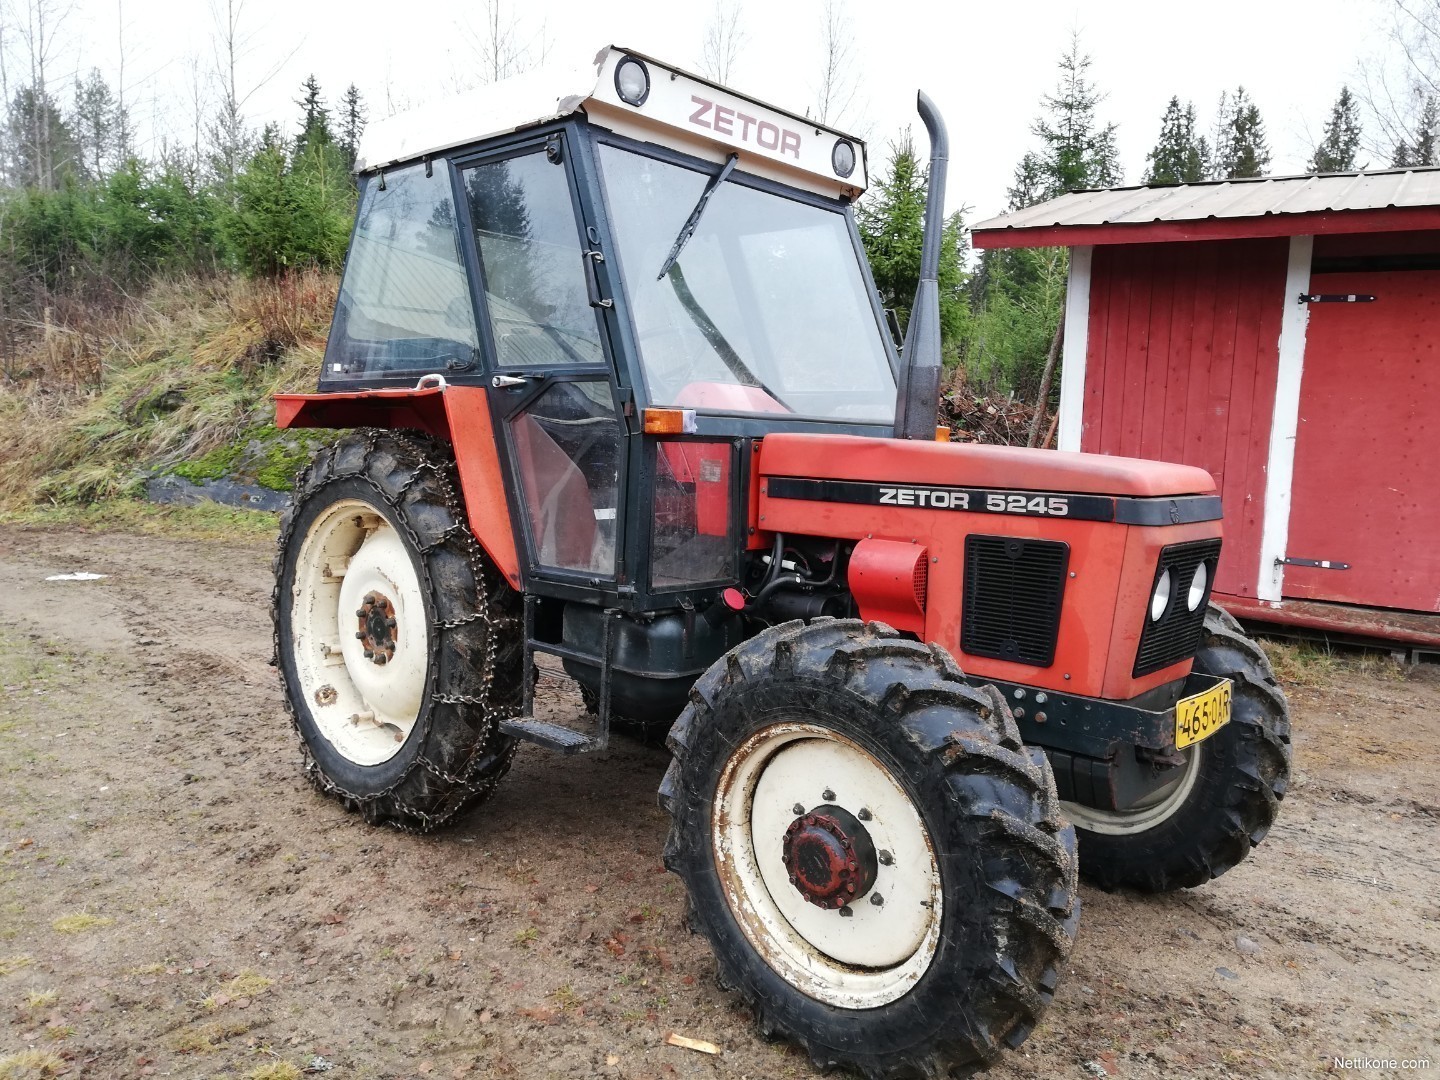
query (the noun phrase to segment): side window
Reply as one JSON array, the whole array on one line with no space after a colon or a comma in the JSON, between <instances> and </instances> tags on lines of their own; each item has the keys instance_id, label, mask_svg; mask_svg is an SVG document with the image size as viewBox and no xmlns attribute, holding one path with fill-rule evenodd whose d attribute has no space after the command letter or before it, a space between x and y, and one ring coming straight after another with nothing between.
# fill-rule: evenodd
<instances>
[{"instance_id":1,"label":"side window","mask_svg":"<svg viewBox=\"0 0 1440 1080\"><path fill-rule=\"evenodd\" d=\"M576 218L564 165L550 162L544 153L537 152L477 166L466 171L464 186L483 271L486 295L497 351L496 365L502 369L604 362L596 315L589 303Z\"/></svg>"},{"instance_id":2,"label":"side window","mask_svg":"<svg viewBox=\"0 0 1440 1080\"><path fill-rule=\"evenodd\" d=\"M441 161L427 178L424 165L407 166L383 177L369 177L361 194L355 231L345 269L325 358L324 378L357 380L394 373L410 374L470 370L478 365L478 339L467 278L460 254L455 211L448 171Z\"/></svg>"}]
</instances>

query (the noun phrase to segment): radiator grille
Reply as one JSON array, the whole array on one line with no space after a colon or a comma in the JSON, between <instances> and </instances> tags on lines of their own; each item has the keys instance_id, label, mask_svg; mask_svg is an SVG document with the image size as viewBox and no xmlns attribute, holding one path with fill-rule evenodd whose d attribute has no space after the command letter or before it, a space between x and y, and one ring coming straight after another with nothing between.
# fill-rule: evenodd
<instances>
[{"instance_id":1,"label":"radiator grille","mask_svg":"<svg viewBox=\"0 0 1440 1080\"><path fill-rule=\"evenodd\" d=\"M1143 627L1133 672L1134 677L1143 676L1193 656L1201 641L1210 585L1215 581L1215 571L1221 544L1219 538L1168 546L1162 549L1150 593L1147 597ZM1169 605L1158 622L1149 619L1149 598L1162 573L1168 569L1174 574L1173 591ZM1207 590L1194 612L1187 607L1187 596L1197 567L1203 563L1207 566Z\"/></svg>"},{"instance_id":2,"label":"radiator grille","mask_svg":"<svg viewBox=\"0 0 1440 1080\"><path fill-rule=\"evenodd\" d=\"M1062 542L973 534L966 537L965 571L961 647L966 653L1043 667L1053 664L1068 562L1069 545Z\"/></svg>"}]
</instances>

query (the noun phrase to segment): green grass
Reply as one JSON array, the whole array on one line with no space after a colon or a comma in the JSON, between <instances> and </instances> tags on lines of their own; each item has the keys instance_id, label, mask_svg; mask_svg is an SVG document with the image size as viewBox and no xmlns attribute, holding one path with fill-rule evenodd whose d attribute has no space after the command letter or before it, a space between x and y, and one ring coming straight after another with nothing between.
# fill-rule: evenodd
<instances>
[{"instance_id":1,"label":"green grass","mask_svg":"<svg viewBox=\"0 0 1440 1080\"><path fill-rule=\"evenodd\" d=\"M204 540L242 540L273 539L278 530L278 514L226 506L206 501L193 506L159 505L132 498L110 498L87 505L52 505L5 511L0 509L0 524L81 530L130 532Z\"/></svg>"}]
</instances>

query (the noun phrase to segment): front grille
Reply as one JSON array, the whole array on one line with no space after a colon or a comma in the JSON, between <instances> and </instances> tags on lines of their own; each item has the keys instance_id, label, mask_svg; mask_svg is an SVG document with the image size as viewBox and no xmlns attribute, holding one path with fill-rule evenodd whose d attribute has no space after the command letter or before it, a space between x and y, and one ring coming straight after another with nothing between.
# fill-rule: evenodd
<instances>
[{"instance_id":1,"label":"front grille","mask_svg":"<svg viewBox=\"0 0 1440 1080\"><path fill-rule=\"evenodd\" d=\"M1168 546L1162 549L1144 611L1144 623L1133 672L1136 678L1192 657L1200 644L1210 589L1215 579L1215 571L1221 544L1219 538ZM1159 621L1152 621L1149 616L1150 599L1154 594L1154 587L1167 568L1174 573L1173 591L1169 605ZM1187 607L1187 596L1196 568L1206 563L1208 575L1205 595L1193 612Z\"/></svg>"},{"instance_id":2,"label":"front grille","mask_svg":"<svg viewBox=\"0 0 1440 1080\"><path fill-rule=\"evenodd\" d=\"M1069 545L1062 542L973 534L966 537L961 647L966 653L1043 667L1053 664L1068 562Z\"/></svg>"}]
</instances>

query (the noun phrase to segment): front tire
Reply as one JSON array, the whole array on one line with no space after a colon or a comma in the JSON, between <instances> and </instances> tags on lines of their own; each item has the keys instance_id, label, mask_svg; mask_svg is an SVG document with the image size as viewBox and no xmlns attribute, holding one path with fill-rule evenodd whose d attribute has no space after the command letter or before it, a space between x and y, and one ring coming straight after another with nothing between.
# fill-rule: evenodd
<instances>
[{"instance_id":1,"label":"front tire","mask_svg":"<svg viewBox=\"0 0 1440 1080\"><path fill-rule=\"evenodd\" d=\"M286 701L305 751L305 774L320 789L373 822L426 832L491 793L509 767L516 745L499 731L499 722L518 713L521 693L517 598L469 532L449 454L435 441L408 434L368 430L347 435L320 452L298 477L292 507L283 515L274 563L276 586L272 602L276 657Z\"/></svg>"},{"instance_id":2,"label":"front tire","mask_svg":"<svg viewBox=\"0 0 1440 1080\"><path fill-rule=\"evenodd\" d=\"M1212 604L1206 614L1203 640L1193 663L1196 672L1233 680L1231 721L1209 738L1181 752L1187 757L1175 780L1138 807L1123 811L1108 811L1067 803L1063 809L1075 825L1079 841L1081 875L1108 891L1123 887L1154 893L1202 885L1238 865L1268 833L1288 786L1291 761L1289 707L1265 654L1229 614Z\"/></svg>"},{"instance_id":3,"label":"front tire","mask_svg":"<svg viewBox=\"0 0 1440 1080\"><path fill-rule=\"evenodd\" d=\"M1053 779L1042 753L1022 747L1012 716L998 693L971 688L949 654L907 639L888 627L856 621L821 620L773 627L731 651L702 676L668 740L675 756L660 791L672 820L664 859L687 885L692 928L711 940L721 981L746 999L764 1033L783 1035L803 1045L818 1068L848 1067L878 1078L966 1074L1022 1043L1049 1004L1079 919L1073 833L1060 815Z\"/></svg>"}]
</instances>

